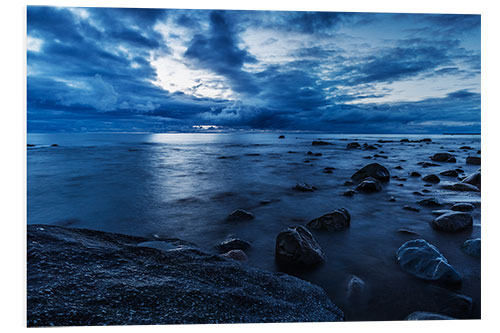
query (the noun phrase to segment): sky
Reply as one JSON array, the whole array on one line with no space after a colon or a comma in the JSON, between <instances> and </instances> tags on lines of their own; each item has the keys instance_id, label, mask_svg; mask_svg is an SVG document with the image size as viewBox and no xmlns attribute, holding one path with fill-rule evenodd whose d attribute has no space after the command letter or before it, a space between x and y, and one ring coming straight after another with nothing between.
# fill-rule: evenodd
<instances>
[{"instance_id":1,"label":"sky","mask_svg":"<svg viewBox=\"0 0 500 333\"><path fill-rule=\"evenodd\" d=\"M247 130L293 131L313 131L335 133L480 133L481 124L481 17L476 15L266 11L246 11L49 7L27 6L27 132L189 132Z\"/></svg>"}]
</instances>

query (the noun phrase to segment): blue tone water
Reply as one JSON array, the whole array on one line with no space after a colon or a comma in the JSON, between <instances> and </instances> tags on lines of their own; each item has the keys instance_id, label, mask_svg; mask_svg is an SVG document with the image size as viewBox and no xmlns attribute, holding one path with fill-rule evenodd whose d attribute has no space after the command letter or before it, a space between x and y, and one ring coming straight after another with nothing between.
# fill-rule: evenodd
<instances>
[{"instance_id":1,"label":"blue tone water","mask_svg":"<svg viewBox=\"0 0 500 333\"><path fill-rule=\"evenodd\" d=\"M480 136L408 135L335 135L292 133L137 134L87 134L28 134L27 143L36 145L27 150L28 222L87 228L137 235L156 235L181 238L212 250L214 245L229 236L239 237L252 243L253 247L248 251L249 265L273 271L279 270L274 261L275 236L286 227L299 224L341 207L348 209L352 217L351 228L340 232L312 232L327 254L326 262L313 270L292 273L324 288L333 301L343 309L350 320L397 320L416 310L436 311L434 285L419 280L401 271L395 260L395 251L405 241L417 237L397 232L402 228L411 229L439 248L465 279L458 292L472 297L478 305L480 301L480 260L465 255L459 247L466 238L480 237L480 208L473 211L474 227L471 232L451 235L436 232L428 225L433 218L430 208L419 207L415 202L424 198L415 196L414 191L430 190L424 197L433 197L450 205L457 202L473 202L480 207L480 194L448 191L440 188L441 184L452 183L456 180L442 176L440 184L425 188L422 179L407 176L413 170L425 175L459 167L468 175L480 167L465 164L465 158L480 149ZM406 177L407 181L391 180L380 193L347 197L341 195L349 188L343 185L358 168L374 161L384 164L394 176ZM346 283L352 275L360 276L367 284L366 300L354 306L346 296ZM417 162L428 161L433 153L450 151L457 157L457 164L442 163L440 167L422 168ZM230 223L225 221L226 216L238 207L255 213L256 219L248 222ZM357 139L359 143L377 144L379 139L396 141L382 144L376 151L346 150L346 144ZM314 193L302 193L291 189L298 182L306 182L318 188ZM419 139L430 136L432 143L399 143L400 138ZM332 142L327 146L312 146L311 142L319 138ZM422 208L419 213L403 210L404 205ZM335 167L332 174L323 173L324 167ZM307 151L323 153L321 157L306 155ZM377 153L389 157L365 159ZM467 151L458 149L465 144L475 149ZM284 134L286 139L278 139L279 134ZM391 196L396 198L395 202L388 201Z\"/></svg>"}]
</instances>

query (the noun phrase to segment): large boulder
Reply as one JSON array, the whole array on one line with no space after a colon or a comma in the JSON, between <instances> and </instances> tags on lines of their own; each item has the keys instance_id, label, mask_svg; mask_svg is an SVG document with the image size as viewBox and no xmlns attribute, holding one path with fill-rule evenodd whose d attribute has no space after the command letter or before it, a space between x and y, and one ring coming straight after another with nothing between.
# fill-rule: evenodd
<instances>
[{"instance_id":1,"label":"large boulder","mask_svg":"<svg viewBox=\"0 0 500 333\"><path fill-rule=\"evenodd\" d=\"M473 156L468 156L466 159L466 164L475 165L481 165L481 157Z\"/></svg>"},{"instance_id":2,"label":"large boulder","mask_svg":"<svg viewBox=\"0 0 500 333\"><path fill-rule=\"evenodd\" d=\"M325 253L307 228L303 226L293 226L279 233L276 239L275 256L277 261L302 266L307 266L317 264L325 259Z\"/></svg>"},{"instance_id":3,"label":"large boulder","mask_svg":"<svg viewBox=\"0 0 500 333\"><path fill-rule=\"evenodd\" d=\"M283 273L274 273L254 268L222 257L180 240L164 239L171 249L164 250L136 245L144 243L152 239L85 229L76 229L51 226L27 225L27 285L27 327L54 326L149 325L182 324L289 322L327 322L343 320L343 312L332 303L322 288L300 279Z\"/></svg>"},{"instance_id":4,"label":"large boulder","mask_svg":"<svg viewBox=\"0 0 500 333\"><path fill-rule=\"evenodd\" d=\"M436 162L456 162L456 160L454 156L448 153L435 153L430 159Z\"/></svg>"},{"instance_id":5,"label":"large boulder","mask_svg":"<svg viewBox=\"0 0 500 333\"><path fill-rule=\"evenodd\" d=\"M237 221L244 221L253 219L256 217L250 212L246 211L242 209L238 209L234 211L225 219L228 221L232 221L230 222Z\"/></svg>"},{"instance_id":6,"label":"large boulder","mask_svg":"<svg viewBox=\"0 0 500 333\"><path fill-rule=\"evenodd\" d=\"M349 213L345 208L341 208L329 213L322 216L309 221L306 225L308 228L313 229L331 230L338 231L343 229L349 227L351 218Z\"/></svg>"},{"instance_id":7,"label":"large boulder","mask_svg":"<svg viewBox=\"0 0 500 333\"><path fill-rule=\"evenodd\" d=\"M462 248L466 253L472 256L479 257L481 256L481 241L480 237L475 239L471 239L467 240L463 243Z\"/></svg>"},{"instance_id":8,"label":"large boulder","mask_svg":"<svg viewBox=\"0 0 500 333\"><path fill-rule=\"evenodd\" d=\"M467 213L463 212L450 212L452 213L447 213L439 216L430 223L432 227L437 230L449 232L456 232L473 226L473 219L471 215Z\"/></svg>"},{"instance_id":9,"label":"large boulder","mask_svg":"<svg viewBox=\"0 0 500 333\"><path fill-rule=\"evenodd\" d=\"M396 260L404 271L424 280L436 281L454 284L461 282L461 277L456 271L448 262L448 261L439 251L435 246L422 239L406 241L396 252Z\"/></svg>"},{"instance_id":10,"label":"large boulder","mask_svg":"<svg viewBox=\"0 0 500 333\"><path fill-rule=\"evenodd\" d=\"M389 181L390 177L389 171L383 166L377 163L372 163L365 166L354 173L351 177L354 181L360 181L366 178L371 177L380 181Z\"/></svg>"},{"instance_id":11,"label":"large boulder","mask_svg":"<svg viewBox=\"0 0 500 333\"><path fill-rule=\"evenodd\" d=\"M481 172L482 171L478 170L465 178L465 179L462 180L462 184L463 183L469 184L475 186L480 189L481 187Z\"/></svg>"},{"instance_id":12,"label":"large boulder","mask_svg":"<svg viewBox=\"0 0 500 333\"><path fill-rule=\"evenodd\" d=\"M355 189L361 192L368 193L378 192L382 190L382 186L380 182L378 180L371 177L366 178L362 180L362 181Z\"/></svg>"}]
</instances>

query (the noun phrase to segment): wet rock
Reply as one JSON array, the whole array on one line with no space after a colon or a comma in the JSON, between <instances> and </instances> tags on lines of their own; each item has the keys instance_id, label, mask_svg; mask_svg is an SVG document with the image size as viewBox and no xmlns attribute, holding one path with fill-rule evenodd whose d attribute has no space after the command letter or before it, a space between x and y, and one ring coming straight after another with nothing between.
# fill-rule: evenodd
<instances>
[{"instance_id":1,"label":"wet rock","mask_svg":"<svg viewBox=\"0 0 500 333\"><path fill-rule=\"evenodd\" d=\"M388 140L380 139L376 141L379 143L391 143L395 141L393 140Z\"/></svg>"},{"instance_id":2,"label":"wet rock","mask_svg":"<svg viewBox=\"0 0 500 333\"><path fill-rule=\"evenodd\" d=\"M448 262L448 261L439 251L435 246L422 239L406 241L396 252L396 259L400 266L404 271L424 280L437 281L445 283L455 284L461 282L461 277L456 271Z\"/></svg>"},{"instance_id":3,"label":"wet rock","mask_svg":"<svg viewBox=\"0 0 500 333\"><path fill-rule=\"evenodd\" d=\"M299 152L293 151L288 151L287 153L291 154L295 154Z\"/></svg>"},{"instance_id":4,"label":"wet rock","mask_svg":"<svg viewBox=\"0 0 500 333\"><path fill-rule=\"evenodd\" d=\"M438 217L431 222L431 225L434 229L447 232L455 232L463 230L467 228L472 227L473 223L473 219L471 215L467 213L461 212L454 212L450 213L444 214Z\"/></svg>"},{"instance_id":5,"label":"wet rock","mask_svg":"<svg viewBox=\"0 0 500 333\"><path fill-rule=\"evenodd\" d=\"M365 179L356 187L357 192L358 191L368 193L378 192L382 190L382 186L380 182L376 179L370 177Z\"/></svg>"},{"instance_id":6,"label":"wet rock","mask_svg":"<svg viewBox=\"0 0 500 333\"><path fill-rule=\"evenodd\" d=\"M27 144L27 147L34 147L37 145L33 144Z\"/></svg>"},{"instance_id":7,"label":"wet rock","mask_svg":"<svg viewBox=\"0 0 500 333\"><path fill-rule=\"evenodd\" d=\"M334 172L331 170L323 170L323 173L331 174Z\"/></svg>"},{"instance_id":8,"label":"wet rock","mask_svg":"<svg viewBox=\"0 0 500 333\"><path fill-rule=\"evenodd\" d=\"M346 147L349 149L355 149L360 148L360 144L357 142L350 142L352 143L348 143Z\"/></svg>"},{"instance_id":9,"label":"wet rock","mask_svg":"<svg viewBox=\"0 0 500 333\"><path fill-rule=\"evenodd\" d=\"M277 138L281 139L285 139L285 136L283 135L281 135Z\"/></svg>"},{"instance_id":10,"label":"wet rock","mask_svg":"<svg viewBox=\"0 0 500 333\"><path fill-rule=\"evenodd\" d=\"M343 229L349 227L351 218L349 213L345 208L341 208L329 213L324 215L320 217L314 219L307 222L306 226L311 229L335 231L338 231Z\"/></svg>"},{"instance_id":11,"label":"wet rock","mask_svg":"<svg viewBox=\"0 0 500 333\"><path fill-rule=\"evenodd\" d=\"M314 156L323 156L323 154L321 153L314 153Z\"/></svg>"},{"instance_id":12,"label":"wet rock","mask_svg":"<svg viewBox=\"0 0 500 333\"><path fill-rule=\"evenodd\" d=\"M430 167L440 166L439 164L428 162L420 162L416 164L423 166L421 167L425 168Z\"/></svg>"},{"instance_id":13,"label":"wet rock","mask_svg":"<svg viewBox=\"0 0 500 333\"><path fill-rule=\"evenodd\" d=\"M406 210L417 212L419 212L421 211L417 208L412 207L408 205L403 206L403 209Z\"/></svg>"},{"instance_id":14,"label":"wet rock","mask_svg":"<svg viewBox=\"0 0 500 333\"><path fill-rule=\"evenodd\" d=\"M345 181L343 185L346 186L350 186L355 184L351 181Z\"/></svg>"},{"instance_id":15,"label":"wet rock","mask_svg":"<svg viewBox=\"0 0 500 333\"><path fill-rule=\"evenodd\" d=\"M351 177L354 181L359 181L369 177L373 178L380 181L387 181L390 179L390 175L389 171L385 167L380 164L376 163L372 163L365 166L354 173Z\"/></svg>"},{"instance_id":16,"label":"wet rock","mask_svg":"<svg viewBox=\"0 0 500 333\"><path fill-rule=\"evenodd\" d=\"M351 189L346 191L343 194L343 196L351 197L358 193L357 191Z\"/></svg>"},{"instance_id":17,"label":"wet rock","mask_svg":"<svg viewBox=\"0 0 500 333\"><path fill-rule=\"evenodd\" d=\"M365 143L363 146L363 149L368 150L376 150L377 148L375 146L371 145L369 145Z\"/></svg>"},{"instance_id":18,"label":"wet rock","mask_svg":"<svg viewBox=\"0 0 500 333\"><path fill-rule=\"evenodd\" d=\"M276 240L275 255L277 261L292 264L309 266L316 264L325 260L325 256L324 252L307 228L303 226L293 226L279 233Z\"/></svg>"},{"instance_id":19,"label":"wet rock","mask_svg":"<svg viewBox=\"0 0 500 333\"><path fill-rule=\"evenodd\" d=\"M431 174L429 175L428 175L424 177L423 178L424 181L431 183L438 183L440 182L440 178L436 175L435 174Z\"/></svg>"},{"instance_id":20,"label":"wet rock","mask_svg":"<svg viewBox=\"0 0 500 333\"><path fill-rule=\"evenodd\" d=\"M475 153L480 154L481 154L481 150L479 150Z\"/></svg>"},{"instance_id":21,"label":"wet rock","mask_svg":"<svg viewBox=\"0 0 500 333\"><path fill-rule=\"evenodd\" d=\"M305 154L309 155L313 155L315 154L311 151L309 151Z\"/></svg>"},{"instance_id":22,"label":"wet rock","mask_svg":"<svg viewBox=\"0 0 500 333\"><path fill-rule=\"evenodd\" d=\"M464 178L461 183L466 183L475 186L480 189L481 187L481 171L479 170Z\"/></svg>"},{"instance_id":23,"label":"wet rock","mask_svg":"<svg viewBox=\"0 0 500 333\"><path fill-rule=\"evenodd\" d=\"M456 160L454 156L448 153L435 153L431 158L432 161L439 162L452 162L452 163L456 162Z\"/></svg>"},{"instance_id":24,"label":"wet rock","mask_svg":"<svg viewBox=\"0 0 500 333\"><path fill-rule=\"evenodd\" d=\"M425 193L430 193L431 191L427 189L422 189L422 192Z\"/></svg>"},{"instance_id":25,"label":"wet rock","mask_svg":"<svg viewBox=\"0 0 500 333\"><path fill-rule=\"evenodd\" d=\"M395 169L400 170L404 169L403 168L403 167L399 165L395 167Z\"/></svg>"},{"instance_id":26,"label":"wet rock","mask_svg":"<svg viewBox=\"0 0 500 333\"><path fill-rule=\"evenodd\" d=\"M479 192L480 190L476 186L466 183L454 183L456 184L446 185L442 185L441 188L456 191L460 191L464 192L468 191L473 192Z\"/></svg>"},{"instance_id":27,"label":"wet rock","mask_svg":"<svg viewBox=\"0 0 500 333\"><path fill-rule=\"evenodd\" d=\"M415 171L414 171L410 173L410 176L413 177L421 177L421 174Z\"/></svg>"},{"instance_id":28,"label":"wet rock","mask_svg":"<svg viewBox=\"0 0 500 333\"><path fill-rule=\"evenodd\" d=\"M243 250L237 249L233 250L231 250L226 253L222 254L222 256L238 261L248 261L248 258L246 254Z\"/></svg>"},{"instance_id":29,"label":"wet rock","mask_svg":"<svg viewBox=\"0 0 500 333\"><path fill-rule=\"evenodd\" d=\"M408 143L411 141L409 139L405 138L404 138L399 141L403 143L404 142Z\"/></svg>"},{"instance_id":30,"label":"wet rock","mask_svg":"<svg viewBox=\"0 0 500 333\"><path fill-rule=\"evenodd\" d=\"M468 146L462 146L458 149L469 150L474 149L472 147Z\"/></svg>"},{"instance_id":31,"label":"wet rock","mask_svg":"<svg viewBox=\"0 0 500 333\"><path fill-rule=\"evenodd\" d=\"M332 145L332 143L324 141L313 141L312 144L314 146Z\"/></svg>"},{"instance_id":32,"label":"wet rock","mask_svg":"<svg viewBox=\"0 0 500 333\"><path fill-rule=\"evenodd\" d=\"M250 243L244 240L237 238L229 238L219 243L215 248L220 252L226 252L239 249L240 250L246 250L251 247Z\"/></svg>"},{"instance_id":33,"label":"wet rock","mask_svg":"<svg viewBox=\"0 0 500 333\"><path fill-rule=\"evenodd\" d=\"M306 163L310 163L310 160L306 159L304 159L303 162Z\"/></svg>"},{"instance_id":34,"label":"wet rock","mask_svg":"<svg viewBox=\"0 0 500 333\"><path fill-rule=\"evenodd\" d=\"M363 158L368 159L372 159L372 156L363 156Z\"/></svg>"},{"instance_id":35,"label":"wet rock","mask_svg":"<svg viewBox=\"0 0 500 333\"><path fill-rule=\"evenodd\" d=\"M472 256L479 257L481 257L481 241L480 237L475 239L471 239L467 240L463 243L462 248L466 253Z\"/></svg>"},{"instance_id":36,"label":"wet rock","mask_svg":"<svg viewBox=\"0 0 500 333\"><path fill-rule=\"evenodd\" d=\"M52 144L51 147L57 147L60 145L56 144Z\"/></svg>"},{"instance_id":37,"label":"wet rock","mask_svg":"<svg viewBox=\"0 0 500 333\"><path fill-rule=\"evenodd\" d=\"M453 212L452 210L444 209L440 210L434 210L430 213L435 216L439 216L449 213Z\"/></svg>"},{"instance_id":38,"label":"wet rock","mask_svg":"<svg viewBox=\"0 0 500 333\"><path fill-rule=\"evenodd\" d=\"M440 314L436 313L419 311L411 313L404 319L409 321L412 320L454 320L455 318Z\"/></svg>"},{"instance_id":39,"label":"wet rock","mask_svg":"<svg viewBox=\"0 0 500 333\"><path fill-rule=\"evenodd\" d=\"M273 322L327 322L343 320L343 313L330 300L322 288L284 273L273 273L241 264L233 260L225 260L219 256L178 240L168 240L173 250L161 250L154 248L135 246L150 239L84 229L63 228L52 226L28 225L27 230L27 326L99 326L115 324L122 325L240 323Z\"/></svg>"},{"instance_id":40,"label":"wet rock","mask_svg":"<svg viewBox=\"0 0 500 333\"><path fill-rule=\"evenodd\" d=\"M395 202L396 200L397 199L393 196L392 195L389 199L390 202Z\"/></svg>"},{"instance_id":41,"label":"wet rock","mask_svg":"<svg viewBox=\"0 0 500 333\"><path fill-rule=\"evenodd\" d=\"M460 168L458 168L454 169L458 172L457 173L461 174L459 173L464 173L464 170Z\"/></svg>"},{"instance_id":42,"label":"wet rock","mask_svg":"<svg viewBox=\"0 0 500 333\"><path fill-rule=\"evenodd\" d=\"M458 172L455 170L446 170L448 171L444 171L440 173L440 175L448 177L458 177Z\"/></svg>"},{"instance_id":43,"label":"wet rock","mask_svg":"<svg viewBox=\"0 0 500 333\"><path fill-rule=\"evenodd\" d=\"M417 196L423 196L423 194L421 192L415 191L411 193Z\"/></svg>"},{"instance_id":44,"label":"wet rock","mask_svg":"<svg viewBox=\"0 0 500 333\"><path fill-rule=\"evenodd\" d=\"M425 187L432 187L433 185L429 183L422 185Z\"/></svg>"},{"instance_id":45,"label":"wet rock","mask_svg":"<svg viewBox=\"0 0 500 333\"><path fill-rule=\"evenodd\" d=\"M433 141L429 138L424 138L420 140L417 142L422 142L429 143Z\"/></svg>"},{"instance_id":46,"label":"wet rock","mask_svg":"<svg viewBox=\"0 0 500 333\"><path fill-rule=\"evenodd\" d=\"M251 220L255 218L254 214L251 213L242 209L238 209L234 211L227 217L226 221L240 221Z\"/></svg>"},{"instance_id":47,"label":"wet rock","mask_svg":"<svg viewBox=\"0 0 500 333\"><path fill-rule=\"evenodd\" d=\"M475 207L473 204L467 203L457 203L452 206L451 210L456 211L465 212L469 212L475 209Z\"/></svg>"},{"instance_id":48,"label":"wet rock","mask_svg":"<svg viewBox=\"0 0 500 333\"><path fill-rule=\"evenodd\" d=\"M442 207L443 205L435 198L429 198L416 202L420 205L428 207Z\"/></svg>"},{"instance_id":49,"label":"wet rock","mask_svg":"<svg viewBox=\"0 0 500 333\"><path fill-rule=\"evenodd\" d=\"M399 229L398 232L403 234L410 235L420 235L416 232L408 229L401 228L403 229Z\"/></svg>"},{"instance_id":50,"label":"wet rock","mask_svg":"<svg viewBox=\"0 0 500 333\"><path fill-rule=\"evenodd\" d=\"M316 188L316 187L310 185L306 183L297 183L293 189L304 192L311 192L317 189Z\"/></svg>"},{"instance_id":51,"label":"wet rock","mask_svg":"<svg viewBox=\"0 0 500 333\"><path fill-rule=\"evenodd\" d=\"M347 283L346 294L347 299L351 302L359 302L363 297L365 293L366 285L366 284L363 280L356 276L352 276Z\"/></svg>"},{"instance_id":52,"label":"wet rock","mask_svg":"<svg viewBox=\"0 0 500 333\"><path fill-rule=\"evenodd\" d=\"M481 165L481 158L476 156L468 156L466 159L466 164L473 165Z\"/></svg>"},{"instance_id":53,"label":"wet rock","mask_svg":"<svg viewBox=\"0 0 500 333\"><path fill-rule=\"evenodd\" d=\"M386 159L389 157L387 156L376 154L374 154L373 157L377 157Z\"/></svg>"}]
</instances>

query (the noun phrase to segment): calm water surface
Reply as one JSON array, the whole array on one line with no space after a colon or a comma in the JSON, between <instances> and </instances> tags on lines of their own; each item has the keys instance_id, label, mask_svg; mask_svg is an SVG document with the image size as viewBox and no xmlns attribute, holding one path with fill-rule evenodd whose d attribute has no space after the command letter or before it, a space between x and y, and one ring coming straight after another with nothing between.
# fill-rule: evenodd
<instances>
[{"instance_id":1,"label":"calm water surface","mask_svg":"<svg viewBox=\"0 0 500 333\"><path fill-rule=\"evenodd\" d=\"M474 317L480 317L480 260L464 254L459 247L465 239L480 237L480 194L442 190L439 185L456 182L455 178L443 177L440 184L426 187L421 179L407 176L413 170L424 175L461 167L467 176L480 167L464 164L467 156L479 156L480 136L337 135L285 133L286 139L278 139L279 133L215 133L211 134L28 134L28 144L35 144L27 151L28 222L86 228L144 236L158 235L179 238L194 242L209 250L228 236L239 237L252 243L253 247L248 251L249 265L272 271L280 270L274 259L275 236L288 226L297 225L341 207L347 208L352 217L350 229L339 232L312 232L328 256L325 263L311 270L300 272L288 272L323 287L334 303L343 309L348 320L399 320L416 310L440 312L437 285L419 280L401 271L395 260L395 252L403 242L419 237L398 233L401 228L410 229L437 247L463 276L463 285L455 291L474 298ZM415 202L426 197L434 197L450 206L457 202L474 202L478 208L472 212L474 223L473 231L451 235L435 232L428 224L434 217L431 208L419 207ZM351 187L343 185L357 169L374 161L383 164L394 175L408 179L403 181L392 179L379 193L346 197L341 194ZM354 303L346 297L346 283L353 274L366 282L365 298ZM433 153L451 151L457 157L457 163L442 163L439 167L423 168L417 162L428 161ZM255 213L256 219L248 222L229 223L224 220L237 207ZM379 139L395 141L380 144L375 151L345 148L347 143L356 140L360 143L376 144ZM291 188L298 182L305 182L317 187L317 191L310 193L297 192ZM419 139L431 137L432 143L399 143L400 138ZM327 146L312 146L311 142L319 138L332 142ZM404 205L422 208L419 213L403 210ZM413 191L430 190L424 197L414 196ZM323 153L319 158L306 155L308 151ZM335 167L333 174L323 173L324 167ZM471 146L472 150L458 149L463 145ZM377 153L389 158L371 157ZM395 202L388 201L391 196L396 198Z\"/></svg>"}]
</instances>

